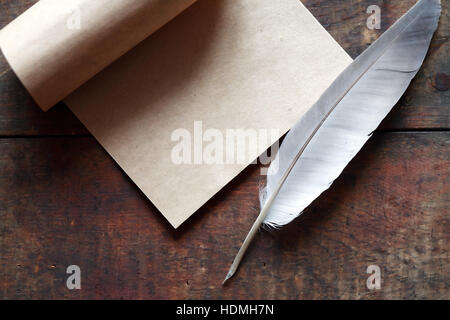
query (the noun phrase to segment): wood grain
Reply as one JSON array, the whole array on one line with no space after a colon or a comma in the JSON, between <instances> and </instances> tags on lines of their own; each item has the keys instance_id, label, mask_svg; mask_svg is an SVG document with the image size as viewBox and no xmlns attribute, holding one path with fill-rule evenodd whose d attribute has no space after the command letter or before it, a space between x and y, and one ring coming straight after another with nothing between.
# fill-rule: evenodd
<instances>
[{"instance_id":1,"label":"wood grain","mask_svg":"<svg viewBox=\"0 0 450 320\"><path fill-rule=\"evenodd\" d=\"M0 273L0 298L148 298L155 299L240 298L279 299L406 298L450 298L449 255L449 198L450 134L446 132L420 133L377 133L330 190L322 196L297 220L281 232L262 232L251 247L237 276L225 287L221 287L221 282L242 240L258 213L257 189L261 179L258 166L251 166L211 201L187 223L175 232L92 138L0 139ZM366 287L366 268L372 264L379 265L382 271L382 289L371 293ZM65 269L72 264L80 265L82 272L82 290L67 291Z\"/></svg>"},{"instance_id":2,"label":"wood grain","mask_svg":"<svg viewBox=\"0 0 450 320\"><path fill-rule=\"evenodd\" d=\"M448 56L449 48L449 22L448 4L444 0L443 7L443 12L439 28L432 42L429 55L423 67L407 92L382 125L380 129L389 130L439 128L449 128L450 109L446 106L450 105L449 90L441 91L432 86L439 74L448 75L450 67ZM348 53L354 58L370 45L383 32L414 4L416 0L398 1L366 0L303 0L305 5ZM8 66L1 54L0 57L0 136L33 135L87 135L87 131L66 106L62 103L47 113L42 112L35 104ZM4 26L38 0L0 0L0 27ZM369 30L365 24L369 15L366 12L367 6L376 4L380 6L382 14L382 30Z\"/></svg>"},{"instance_id":3,"label":"wood grain","mask_svg":"<svg viewBox=\"0 0 450 320\"><path fill-rule=\"evenodd\" d=\"M444 1L441 22L424 66L405 95L374 136L331 188L312 204L306 213L282 231L270 233L263 231L252 245L237 276L225 288L220 285L244 237L258 213L257 189L263 181L258 165L249 167L180 228L175 231L62 103L45 114L39 110L0 55L0 298L7 299L122 299L388 299L450 299L449 239L450 221L450 151L448 73L449 32L448 3ZM304 0L305 4L353 58L358 55L416 1L348 0ZM0 0L0 27L4 26L37 0ZM66 267L73 264L80 265L82 272L82 289L71 291L66 288ZM382 29L373 31L366 28L366 8L374 3L382 8ZM373 263L381 267L382 290L370 291L366 288L366 268Z\"/></svg>"}]
</instances>

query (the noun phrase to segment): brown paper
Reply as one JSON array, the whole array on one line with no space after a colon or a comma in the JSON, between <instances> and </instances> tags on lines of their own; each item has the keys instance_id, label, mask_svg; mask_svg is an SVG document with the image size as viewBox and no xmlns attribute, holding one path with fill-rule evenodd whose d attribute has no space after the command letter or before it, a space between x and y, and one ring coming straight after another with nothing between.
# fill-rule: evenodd
<instances>
[{"instance_id":1,"label":"brown paper","mask_svg":"<svg viewBox=\"0 0 450 320\"><path fill-rule=\"evenodd\" d=\"M65 101L73 111L117 162L175 228L181 224L249 164L251 160L238 163L209 164L193 159L192 164L175 164L171 156L176 144L172 135L180 129L191 134L193 149L199 128L225 134L229 129L262 130L277 130L278 134L255 146L238 146L235 151L240 154L245 153L252 147L254 157L263 152L294 124L351 61L349 57L298 0L243 0L239 1L219 0L199 0L174 19L72 93ZM54 92L50 85L42 97L48 97ZM59 72L60 66L49 61L49 65ZM42 99L47 106L56 99ZM66 93L71 86L65 86L59 95ZM13 61L16 54L9 54L9 61ZM115 0L119 2L135 2L130 0ZM91 47L95 47L98 42L92 41ZM27 65L23 56L21 62Z\"/></svg>"},{"instance_id":2,"label":"brown paper","mask_svg":"<svg viewBox=\"0 0 450 320\"><path fill-rule=\"evenodd\" d=\"M7 26L0 33L0 46L6 58L19 78L41 108L46 111L92 77L132 48L192 4L195 0L41 0Z\"/></svg>"}]
</instances>

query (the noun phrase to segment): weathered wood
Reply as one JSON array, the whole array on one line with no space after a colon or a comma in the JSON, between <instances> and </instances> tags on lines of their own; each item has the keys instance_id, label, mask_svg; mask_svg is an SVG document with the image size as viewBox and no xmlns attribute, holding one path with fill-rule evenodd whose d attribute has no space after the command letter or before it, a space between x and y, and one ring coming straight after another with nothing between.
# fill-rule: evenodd
<instances>
[{"instance_id":1,"label":"weathered wood","mask_svg":"<svg viewBox=\"0 0 450 320\"><path fill-rule=\"evenodd\" d=\"M447 75L450 66L448 57L449 47L449 32L448 3L443 1L443 13L439 29L436 34L431 46L431 50L424 66L403 98L381 126L382 130L393 129L401 129L448 128L450 112L448 106L450 102L449 94L447 90L442 91L433 86L440 74ZM353 0L349 1L335 0L304 0L303 2L315 16L352 57L356 57L366 48L384 31L415 3L415 0L399 1L365 0ZM13 135L84 135L88 134L86 130L63 104L59 105L48 113L43 113L35 104L21 85L0 54L0 136ZM0 0L0 27L4 26L38 0ZM366 12L368 5L380 5L382 16L382 30L369 30L366 25L366 21L369 16Z\"/></svg>"},{"instance_id":2,"label":"weathered wood","mask_svg":"<svg viewBox=\"0 0 450 320\"><path fill-rule=\"evenodd\" d=\"M421 133L377 133L328 192L323 195L296 221L280 232L262 232L251 247L237 276L225 287L221 287L221 282L247 231L258 213L257 189L261 179L257 165L245 171L178 230L174 230L119 169L92 138L60 138L0 139L0 298L9 298L261 298L299 299L304 298L359 298L368 299L391 298L450 298L449 255L450 212L448 203L450 155L448 132L425 132ZM66 289L66 267L72 264L80 265L82 272L82 289L76 292ZM380 266L382 273L382 289L373 293L366 288L366 268L373 264Z\"/></svg>"},{"instance_id":3,"label":"weathered wood","mask_svg":"<svg viewBox=\"0 0 450 320\"><path fill-rule=\"evenodd\" d=\"M381 126L381 130L403 129L448 128L450 115L450 96L448 91L440 91L433 86L436 78L447 74L450 67L448 56L450 49L449 41L450 29L449 22L448 3L443 0L443 10L440 24L431 44L428 56L422 68L405 94ZM314 15L344 49L354 58L361 53L386 30L404 13L417 2L416 0L396 1L372 0L355 0L351 1L333 0L309 0L304 2ZM369 16L366 12L369 5L378 5L381 9L381 30L371 30L367 28L366 23Z\"/></svg>"},{"instance_id":4,"label":"weathered wood","mask_svg":"<svg viewBox=\"0 0 450 320\"><path fill-rule=\"evenodd\" d=\"M303 216L280 232L262 232L250 249L236 278L223 288L220 284L246 233L258 213L257 189L262 180L257 166L249 167L180 228L174 230L95 141L89 137L43 138L38 136L88 135L87 131L62 103L47 113L40 111L0 55L0 135L8 138L0 138L0 298L185 298L270 298L289 299L312 298L360 298L364 299L405 298L450 299L449 254L449 189L450 135L449 131L377 133L329 190L316 200ZM448 3L443 0L443 13L439 29L433 39L429 56L413 84L382 126L380 130L449 129L448 71L449 33ZM356 57L416 1L395 1L369 0L304 0L305 4L352 57ZM0 27L4 26L37 0L0 0ZM78 264L82 270L82 290L69 291L65 286L67 265ZM382 289L374 292L366 288L366 267L372 264L380 265L382 272ZM382 30L372 30L366 28L366 8L374 3L382 8ZM15 136L35 136L21 139Z\"/></svg>"}]
</instances>

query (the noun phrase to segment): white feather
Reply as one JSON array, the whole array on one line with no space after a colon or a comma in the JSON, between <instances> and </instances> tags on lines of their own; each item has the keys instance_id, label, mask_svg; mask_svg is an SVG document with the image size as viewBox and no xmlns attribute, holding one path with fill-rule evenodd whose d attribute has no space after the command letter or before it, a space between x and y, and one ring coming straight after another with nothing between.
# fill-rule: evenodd
<instances>
[{"instance_id":1,"label":"white feather","mask_svg":"<svg viewBox=\"0 0 450 320\"><path fill-rule=\"evenodd\" d=\"M432 36L437 27L441 9L440 0L421 0L392 26L342 73L324 93L316 103L295 125L286 136L273 163L269 167L266 186L260 191L261 212L250 230L232 264L224 282L235 273L250 243L261 225L276 228L286 225L300 215L306 207L331 185L370 137L372 133L400 98L420 68L427 53Z\"/></svg>"},{"instance_id":2,"label":"white feather","mask_svg":"<svg viewBox=\"0 0 450 320\"><path fill-rule=\"evenodd\" d=\"M425 57L433 34L437 27L440 14L440 0L422 0L400 19L346 69L327 90L310 110L298 122L286 136L275 160L270 167L266 187L260 192L260 201L263 208L269 195L276 191L277 186L288 168L295 159L301 148L305 147L272 203L263 223L271 227L280 227L287 224L300 215L306 207L330 186L370 137L373 132L400 98L421 66Z\"/></svg>"}]
</instances>

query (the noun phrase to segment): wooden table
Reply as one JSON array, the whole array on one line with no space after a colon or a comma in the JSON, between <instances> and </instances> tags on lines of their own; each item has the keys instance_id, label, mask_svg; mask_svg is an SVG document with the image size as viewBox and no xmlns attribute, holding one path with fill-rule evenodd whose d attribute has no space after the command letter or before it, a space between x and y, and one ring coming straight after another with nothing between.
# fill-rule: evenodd
<instances>
[{"instance_id":1,"label":"wooden table","mask_svg":"<svg viewBox=\"0 0 450 320\"><path fill-rule=\"evenodd\" d=\"M41 113L1 56L0 63L0 298L15 299L107 298L168 299L311 299L450 298L449 235L450 228L449 197L450 150L448 73L449 69L449 3L444 1L441 22L424 65L407 92L374 136L331 188L324 194L297 220L280 232L261 232L251 247L236 278L223 288L221 283L242 241L258 213L257 189L262 180L257 166L250 166L178 230L174 230L65 106L61 104L46 113ZM305 4L352 57L356 57L413 4L414 0L401 1L361 0L303 0ZM37 0L0 0L0 27L4 26ZM366 8L374 3L382 9L382 30L368 30ZM70 265L80 265L82 290L68 290L66 268ZM368 265L378 265L381 269L381 289L372 291L366 287Z\"/></svg>"}]
</instances>

